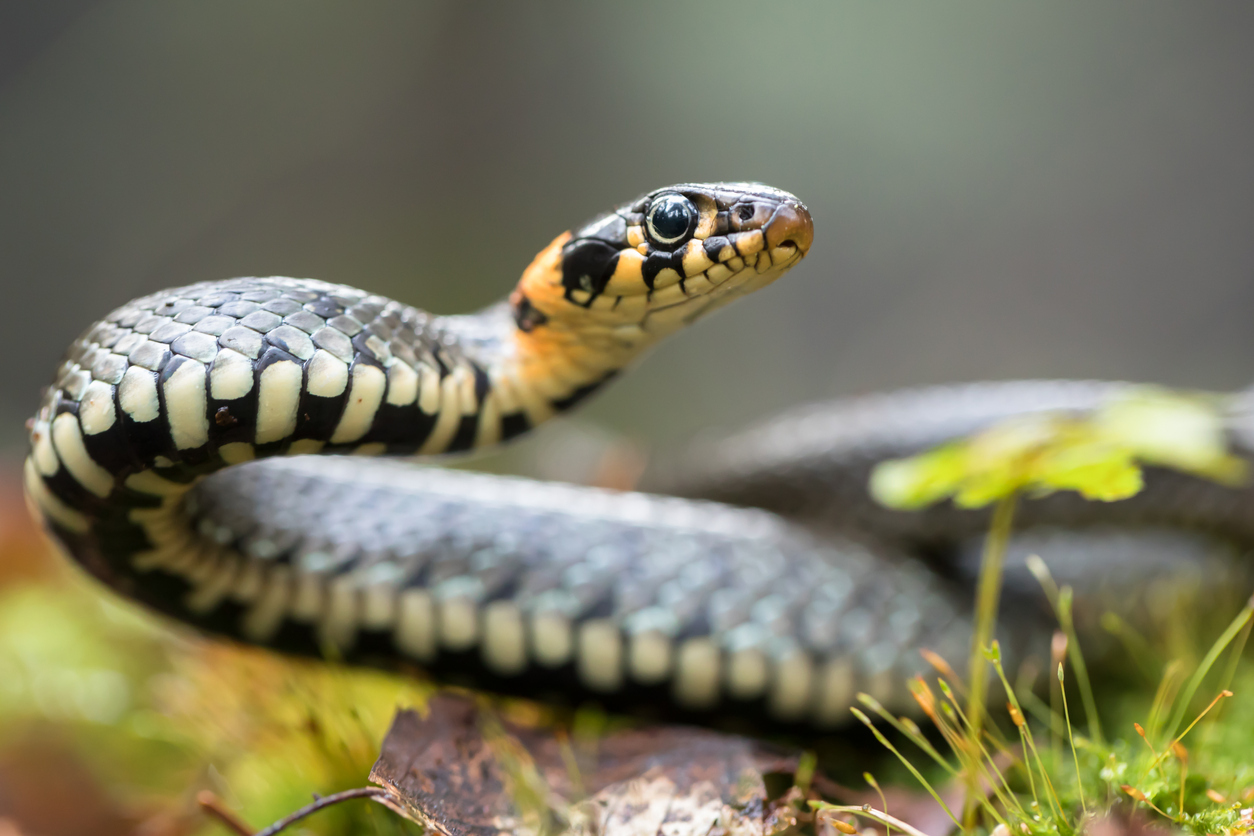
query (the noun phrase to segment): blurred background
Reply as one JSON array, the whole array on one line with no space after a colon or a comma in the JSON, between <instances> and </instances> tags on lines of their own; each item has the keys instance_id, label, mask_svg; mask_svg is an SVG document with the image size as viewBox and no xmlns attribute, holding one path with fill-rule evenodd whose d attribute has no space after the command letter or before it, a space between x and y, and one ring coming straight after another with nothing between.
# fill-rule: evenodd
<instances>
[{"instance_id":1,"label":"blurred background","mask_svg":"<svg viewBox=\"0 0 1254 836\"><path fill-rule=\"evenodd\" d=\"M26 419L68 341L116 304L162 287L240 275L304 275L358 286L439 312L467 311L502 297L534 253L561 231L640 192L680 180L757 179L795 192L811 207L817 231L812 255L785 282L675 338L568 423L544 433L628 438L641 447L675 444L707 427L731 427L805 401L927 382L1033 376L1125 378L1229 389L1254 379L1254 60L1254 6L1202 2L906 3L673 3L191 2L48 0L0 3L0 549L0 624L0 708L0 744L55 726L77 763L102 740L149 740L169 704L153 697L187 661L144 626L91 609L109 606L65 577L28 526L17 486ZM85 759L130 833L141 792L119 772L119 757ZM184 741L170 785L191 786L206 760ZM13 804L0 751L0 831ZM503 466L535 470L541 456L518 454ZM57 675L80 697L56 704ZM82 635L102 646L84 657Z\"/></svg>"}]
</instances>

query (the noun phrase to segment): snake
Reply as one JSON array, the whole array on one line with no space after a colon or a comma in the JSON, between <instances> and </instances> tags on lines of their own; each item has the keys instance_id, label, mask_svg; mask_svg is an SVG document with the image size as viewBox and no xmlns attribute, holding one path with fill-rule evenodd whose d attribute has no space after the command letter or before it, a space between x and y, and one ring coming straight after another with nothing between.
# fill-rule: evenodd
<instances>
[{"instance_id":1,"label":"snake","mask_svg":"<svg viewBox=\"0 0 1254 836\"><path fill-rule=\"evenodd\" d=\"M357 288L309 279L243 277L164 290L126 303L86 329L68 350L29 425L24 487L31 510L74 561L113 591L208 634L292 654L419 671L434 680L506 695L708 722L720 718L817 730L843 727L859 691L899 709L912 703L904 683L926 667L918 648L960 661L971 643L970 558L988 518L948 506L911 514L879 507L868 497L866 480L873 465L1027 412L1092 410L1127 384L1053 381L969 384L811 405L675 455L646 474L642 490L618 491L436 466L433 458L497 446L582 403L669 335L736 299L772 284L807 256L814 224L806 205L790 193L756 183L688 183L650 191L556 238L535 257L505 300L472 314L439 316ZM1024 502L1019 551L1059 544L1081 578L1125 576L1124 597L1136 600L1148 566L1164 577L1222 577L1233 550L1254 539L1251 491L1157 470L1137 498L1100 507L1061 496ZM1234 397L1226 413L1235 443L1254 446L1251 398Z\"/></svg>"}]
</instances>

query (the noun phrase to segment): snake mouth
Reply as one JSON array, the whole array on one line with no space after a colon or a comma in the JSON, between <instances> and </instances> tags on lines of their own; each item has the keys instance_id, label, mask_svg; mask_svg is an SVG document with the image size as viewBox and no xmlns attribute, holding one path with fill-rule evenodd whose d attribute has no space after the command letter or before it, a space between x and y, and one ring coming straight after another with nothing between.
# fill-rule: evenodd
<instances>
[{"instance_id":1,"label":"snake mouth","mask_svg":"<svg viewBox=\"0 0 1254 836\"><path fill-rule=\"evenodd\" d=\"M714 268L668 289L685 295L675 301L658 304L658 298L663 294L653 294L653 304L648 308L639 322L639 328L646 333L659 337L691 324L706 315L742 297L771 284L804 257L804 253L795 242L781 241L779 246L744 259L744 267L736 272L712 275Z\"/></svg>"}]
</instances>

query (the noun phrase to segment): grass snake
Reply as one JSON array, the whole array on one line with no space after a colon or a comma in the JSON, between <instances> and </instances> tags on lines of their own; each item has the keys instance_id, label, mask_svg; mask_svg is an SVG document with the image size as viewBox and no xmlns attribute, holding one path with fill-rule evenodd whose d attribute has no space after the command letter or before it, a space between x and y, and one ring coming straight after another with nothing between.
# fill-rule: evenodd
<instances>
[{"instance_id":1,"label":"grass snake","mask_svg":"<svg viewBox=\"0 0 1254 836\"><path fill-rule=\"evenodd\" d=\"M871 465L977 429L1001 417L1045 409L1088 410L1122 384L1029 382L948 387L809 407L670 459L648 476L653 492L623 492L442 469L379 456L439 455L499 444L576 405L662 338L716 308L774 282L808 253L814 228L806 207L791 194L755 183L680 184L653 191L560 236L536 256L507 300L472 315L439 316L354 288L306 279L244 278L166 290L129 302L86 330L71 346L31 423L25 482L29 503L58 541L88 572L124 595L208 632L289 652L424 669L440 679L509 694L564 701L595 699L613 710L648 711L702 721L726 717L815 728L840 726L860 689L899 709L909 700L903 682L922 668L921 645L958 663L970 644L970 558L986 519L948 507L910 515L877 507L866 495ZM1062 497L1026 503L1018 552L1050 544L1070 560L1060 575L1118 586L1127 601L1141 595L1144 576L1227 578L1233 545L1254 540L1251 493L1156 471L1142 496L1101 507ZM1041 635L1033 618L1019 612L1006 638L1028 648ZM1230 409L1235 440L1254 441L1239 397Z\"/></svg>"}]
</instances>

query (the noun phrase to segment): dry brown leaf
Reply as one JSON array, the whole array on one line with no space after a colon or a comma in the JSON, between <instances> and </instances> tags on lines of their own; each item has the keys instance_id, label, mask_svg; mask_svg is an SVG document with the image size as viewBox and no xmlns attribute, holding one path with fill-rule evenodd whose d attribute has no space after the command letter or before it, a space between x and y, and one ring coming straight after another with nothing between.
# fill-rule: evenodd
<instances>
[{"instance_id":1,"label":"dry brown leaf","mask_svg":"<svg viewBox=\"0 0 1254 836\"><path fill-rule=\"evenodd\" d=\"M487 724L471 699L442 695L430 700L425 718L410 709L397 713L370 778L391 791L407 816L442 836L491 836L561 830L605 836L664 834L672 836L718 832L731 836L782 832L796 822L795 799L768 800L763 773L795 771L797 758L750 739L687 727L653 727L610 734L597 742L595 751L576 754L554 731ZM576 760L575 775L567 765Z\"/></svg>"}]
</instances>

